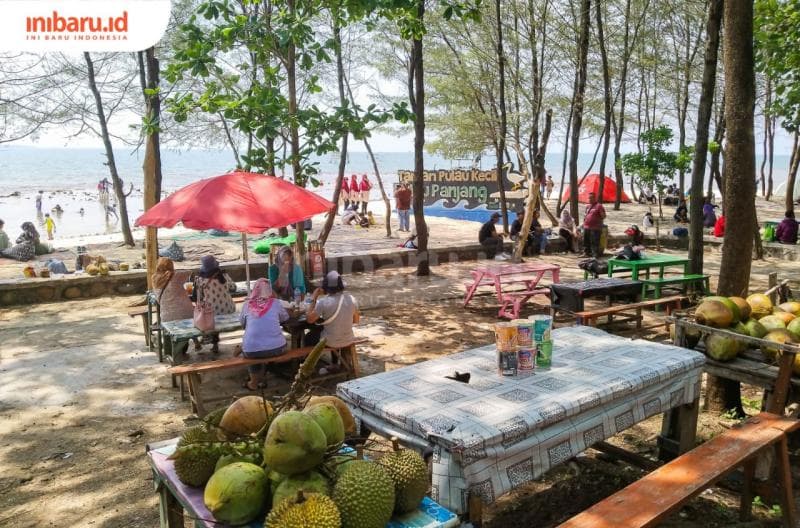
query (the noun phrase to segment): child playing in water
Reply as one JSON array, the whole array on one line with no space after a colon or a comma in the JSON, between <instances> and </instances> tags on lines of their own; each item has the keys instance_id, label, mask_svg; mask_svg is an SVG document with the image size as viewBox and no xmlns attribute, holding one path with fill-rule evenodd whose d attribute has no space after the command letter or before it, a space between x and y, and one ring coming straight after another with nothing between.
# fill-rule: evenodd
<instances>
[{"instance_id":1,"label":"child playing in water","mask_svg":"<svg viewBox=\"0 0 800 528\"><path fill-rule=\"evenodd\" d=\"M53 240L53 234L55 230L55 223L49 213L46 213L44 222L48 236L48 240Z\"/></svg>"}]
</instances>

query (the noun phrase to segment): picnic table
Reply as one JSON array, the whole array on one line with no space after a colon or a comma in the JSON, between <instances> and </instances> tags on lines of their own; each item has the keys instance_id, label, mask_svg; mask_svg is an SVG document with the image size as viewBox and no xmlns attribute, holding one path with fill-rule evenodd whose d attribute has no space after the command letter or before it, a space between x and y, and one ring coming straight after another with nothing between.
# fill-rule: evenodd
<instances>
[{"instance_id":1,"label":"picnic table","mask_svg":"<svg viewBox=\"0 0 800 528\"><path fill-rule=\"evenodd\" d=\"M195 327L193 319L185 319L161 323L165 344L165 353L171 364L176 365L183 362L183 357L177 357L173 352L177 344L188 341L194 338L200 338L206 334ZM293 315L286 322L282 323L283 329L290 333L290 348L300 348L304 331L309 327L305 314ZM239 317L239 311L229 314L215 315L215 329L208 333L227 333L242 330L242 326Z\"/></svg>"},{"instance_id":2,"label":"picnic table","mask_svg":"<svg viewBox=\"0 0 800 528\"><path fill-rule=\"evenodd\" d=\"M678 347L639 340L629 340L589 327L569 327L553 330L554 351L551 370L536 370L533 375L509 377L499 375L494 344L339 384L336 393L347 402L356 417L372 431L388 437L395 436L406 445L419 449L433 449L432 499L458 513L467 513L470 497L478 496L489 504L508 491L534 479L590 447L654 415L665 412L660 446L684 452L694 446L700 387L704 355ZM444 377L457 371L471 373L469 383L462 383Z\"/></svg>"},{"instance_id":3,"label":"picnic table","mask_svg":"<svg viewBox=\"0 0 800 528\"><path fill-rule=\"evenodd\" d=\"M147 459L152 471L155 490L159 495L159 509L162 528L184 528L184 511L192 519L196 528L225 528L230 525L216 522L206 507L203 500L203 489L190 487L182 484L175 473L173 461L167 458L175 451L178 438L147 445ZM393 519L387 524L386 528L449 528L459 526L460 522L457 516L426 496L416 511ZM262 518L248 523L244 528L264 528L264 523Z\"/></svg>"},{"instance_id":4,"label":"picnic table","mask_svg":"<svg viewBox=\"0 0 800 528\"><path fill-rule=\"evenodd\" d=\"M551 314L561 311L573 313L583 311L585 299L595 297L605 297L610 305L613 300L622 299L631 302L638 301L642 288L642 283L633 280L610 277L578 282L560 283L551 285Z\"/></svg>"},{"instance_id":5,"label":"picnic table","mask_svg":"<svg viewBox=\"0 0 800 528\"><path fill-rule=\"evenodd\" d=\"M553 284L559 282L559 276L560 266L543 262L528 262L516 264L502 264L479 267L470 271L472 282L465 283L466 291L463 307L467 306L474 296L478 288L482 286L492 286L495 290L498 301L501 305L498 315L500 317L509 317L513 319L518 317L520 308L528 299L538 294L549 294L549 288L537 288L538 284L546 273L550 273ZM511 290L507 287L524 285L524 290Z\"/></svg>"}]
</instances>

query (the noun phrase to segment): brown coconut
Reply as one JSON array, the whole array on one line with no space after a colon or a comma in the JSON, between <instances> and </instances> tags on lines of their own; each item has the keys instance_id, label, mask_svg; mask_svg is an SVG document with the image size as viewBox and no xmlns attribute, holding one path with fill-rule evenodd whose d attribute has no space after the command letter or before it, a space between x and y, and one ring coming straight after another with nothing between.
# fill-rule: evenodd
<instances>
[{"instance_id":1,"label":"brown coconut","mask_svg":"<svg viewBox=\"0 0 800 528\"><path fill-rule=\"evenodd\" d=\"M746 299L751 308L751 317L755 318L759 320L763 317L772 313L772 303L769 297L763 294L758 293L748 296Z\"/></svg>"},{"instance_id":2,"label":"brown coconut","mask_svg":"<svg viewBox=\"0 0 800 528\"><path fill-rule=\"evenodd\" d=\"M700 324L718 328L726 328L730 326L734 319L734 315L728 306L717 300L704 300L697 308L695 312L695 319Z\"/></svg>"},{"instance_id":3,"label":"brown coconut","mask_svg":"<svg viewBox=\"0 0 800 528\"><path fill-rule=\"evenodd\" d=\"M243 397L235 401L225 412L219 424L220 428L227 433L242 436L246 436L260 431L264 426L268 418L272 416L273 412L271 404L259 396L252 395Z\"/></svg>"},{"instance_id":4,"label":"brown coconut","mask_svg":"<svg viewBox=\"0 0 800 528\"><path fill-rule=\"evenodd\" d=\"M796 317L800 317L800 302L794 301L790 301L783 303L778 306L782 311L790 313L796 316Z\"/></svg>"},{"instance_id":5,"label":"brown coconut","mask_svg":"<svg viewBox=\"0 0 800 528\"><path fill-rule=\"evenodd\" d=\"M747 320L750 316L752 310L746 299L740 297L732 296L727 298L733 302L739 307L741 319L743 321Z\"/></svg>"},{"instance_id":6,"label":"brown coconut","mask_svg":"<svg viewBox=\"0 0 800 528\"><path fill-rule=\"evenodd\" d=\"M356 433L356 427L354 418L349 408L345 402L336 396L312 396L306 406L306 410L316 405L324 403L329 403L334 405L341 416L344 427L345 435L352 435Z\"/></svg>"}]
</instances>

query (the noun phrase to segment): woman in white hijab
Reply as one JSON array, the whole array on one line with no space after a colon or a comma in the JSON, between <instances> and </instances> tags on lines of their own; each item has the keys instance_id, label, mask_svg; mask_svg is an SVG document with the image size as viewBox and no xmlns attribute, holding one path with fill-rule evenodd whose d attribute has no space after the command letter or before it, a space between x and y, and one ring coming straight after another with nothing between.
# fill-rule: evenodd
<instances>
[{"instance_id":1,"label":"woman in white hijab","mask_svg":"<svg viewBox=\"0 0 800 528\"><path fill-rule=\"evenodd\" d=\"M559 236L565 239L567 248L567 250L576 253L578 252L577 245L577 231L575 223L568 210L565 207L562 211L559 223Z\"/></svg>"}]
</instances>

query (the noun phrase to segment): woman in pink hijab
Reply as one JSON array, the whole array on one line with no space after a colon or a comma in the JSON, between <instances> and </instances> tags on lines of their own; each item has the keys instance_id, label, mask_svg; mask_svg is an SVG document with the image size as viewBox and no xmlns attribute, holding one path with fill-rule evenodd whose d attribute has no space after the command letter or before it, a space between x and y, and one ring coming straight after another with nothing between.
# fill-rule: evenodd
<instances>
[{"instance_id":1,"label":"woman in pink hijab","mask_svg":"<svg viewBox=\"0 0 800 528\"><path fill-rule=\"evenodd\" d=\"M372 187L372 185L368 178L366 173L362 175L362 179L360 183L360 195L362 210L362 215L367 215L367 207L368 207L370 191Z\"/></svg>"},{"instance_id":2,"label":"woman in pink hijab","mask_svg":"<svg viewBox=\"0 0 800 528\"><path fill-rule=\"evenodd\" d=\"M342 184L340 193L339 204L344 206L345 211L349 208L351 193L348 179L344 176L342 179Z\"/></svg>"},{"instance_id":3,"label":"woman in pink hijab","mask_svg":"<svg viewBox=\"0 0 800 528\"><path fill-rule=\"evenodd\" d=\"M256 282L247 301L243 305L240 318L244 331L240 354L249 359L273 357L286 353L286 340L280 324L288 319L289 315L278 299L274 298L271 286L268 280L260 277ZM250 365L248 369L249 377L242 386L247 389L253 391L266 387L265 375L266 371L266 365Z\"/></svg>"}]
</instances>

